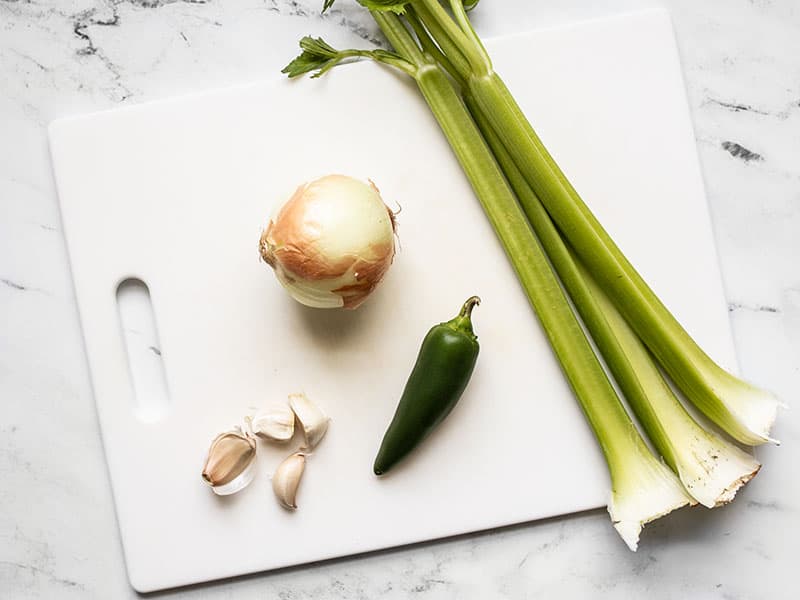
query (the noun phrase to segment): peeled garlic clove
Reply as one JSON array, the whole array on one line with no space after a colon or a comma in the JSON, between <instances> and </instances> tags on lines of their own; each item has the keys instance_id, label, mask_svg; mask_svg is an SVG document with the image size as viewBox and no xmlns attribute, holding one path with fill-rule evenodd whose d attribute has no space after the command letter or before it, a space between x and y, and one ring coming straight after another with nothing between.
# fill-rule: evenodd
<instances>
[{"instance_id":1,"label":"peeled garlic clove","mask_svg":"<svg viewBox=\"0 0 800 600\"><path fill-rule=\"evenodd\" d=\"M306 459L305 454L298 452L291 455L280 464L273 475L272 482L273 491L280 504L285 508L292 510L297 509L296 496L301 477L304 471Z\"/></svg>"},{"instance_id":2,"label":"peeled garlic clove","mask_svg":"<svg viewBox=\"0 0 800 600\"><path fill-rule=\"evenodd\" d=\"M293 436L294 430L295 414L288 408L276 408L260 413L248 420L251 431L255 434L274 441L288 441Z\"/></svg>"},{"instance_id":3,"label":"peeled garlic clove","mask_svg":"<svg viewBox=\"0 0 800 600\"><path fill-rule=\"evenodd\" d=\"M219 495L228 495L239 491L248 485L253 479L256 453L256 439L238 428L218 435L211 443L202 473L203 479L211 486L213 491Z\"/></svg>"},{"instance_id":4,"label":"peeled garlic clove","mask_svg":"<svg viewBox=\"0 0 800 600\"><path fill-rule=\"evenodd\" d=\"M289 394L289 402L290 406L297 418L303 428L306 441L305 447L310 450L314 448L324 436L328 428L330 419L314 404L303 394Z\"/></svg>"}]
</instances>

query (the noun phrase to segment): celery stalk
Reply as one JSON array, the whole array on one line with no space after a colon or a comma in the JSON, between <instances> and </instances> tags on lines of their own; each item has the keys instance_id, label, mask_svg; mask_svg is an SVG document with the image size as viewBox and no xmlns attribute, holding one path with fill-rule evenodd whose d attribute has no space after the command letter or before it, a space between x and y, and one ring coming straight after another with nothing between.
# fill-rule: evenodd
<instances>
[{"instance_id":1,"label":"celery stalk","mask_svg":"<svg viewBox=\"0 0 800 600\"><path fill-rule=\"evenodd\" d=\"M683 407L663 377L647 349L616 308L581 264L577 263L601 316L605 317L609 335L614 337L607 343L616 345L624 358L618 368L610 368L638 419L644 426L648 436L669 466L676 472L687 491L699 502L709 509L732 501L737 491L757 474L761 466L756 459L733 444L702 428ZM598 340L602 335L593 333L594 339ZM612 353L603 350L604 357Z\"/></svg>"},{"instance_id":2,"label":"celery stalk","mask_svg":"<svg viewBox=\"0 0 800 600\"><path fill-rule=\"evenodd\" d=\"M686 489L699 503L711 508L731 501L737 490L755 476L760 468L758 461L734 445L705 430L692 418L673 393L644 345L563 240L548 214L517 167L496 133L468 95L466 103L505 174L521 205L591 335L634 413L663 459L678 476Z\"/></svg>"}]
</instances>

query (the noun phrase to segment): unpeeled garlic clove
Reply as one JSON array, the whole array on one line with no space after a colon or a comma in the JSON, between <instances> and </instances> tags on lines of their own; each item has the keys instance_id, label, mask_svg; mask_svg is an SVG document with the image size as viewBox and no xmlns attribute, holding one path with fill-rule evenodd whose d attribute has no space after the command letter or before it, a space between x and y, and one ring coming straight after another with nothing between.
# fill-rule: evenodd
<instances>
[{"instance_id":1,"label":"unpeeled garlic clove","mask_svg":"<svg viewBox=\"0 0 800 600\"><path fill-rule=\"evenodd\" d=\"M289 404L301 425L303 429L306 442L305 448L309 450L313 449L324 436L328 428L330 419L314 404L303 393L289 395Z\"/></svg>"},{"instance_id":2,"label":"unpeeled garlic clove","mask_svg":"<svg viewBox=\"0 0 800 600\"><path fill-rule=\"evenodd\" d=\"M203 479L211 486L213 491L219 495L228 495L239 491L248 485L253 479L256 453L256 441L254 437L238 428L221 434L212 441L202 472Z\"/></svg>"},{"instance_id":3,"label":"unpeeled garlic clove","mask_svg":"<svg viewBox=\"0 0 800 600\"><path fill-rule=\"evenodd\" d=\"M257 414L253 417L248 419L248 423L252 432L257 435L275 441L284 442L292 438L294 431L295 416L292 410L288 408L275 408Z\"/></svg>"},{"instance_id":4,"label":"unpeeled garlic clove","mask_svg":"<svg viewBox=\"0 0 800 600\"><path fill-rule=\"evenodd\" d=\"M306 456L301 452L296 452L284 460L277 468L272 479L272 486L276 497L281 505L285 508L292 510L297 509L296 496L300 481L305 468Z\"/></svg>"}]
</instances>

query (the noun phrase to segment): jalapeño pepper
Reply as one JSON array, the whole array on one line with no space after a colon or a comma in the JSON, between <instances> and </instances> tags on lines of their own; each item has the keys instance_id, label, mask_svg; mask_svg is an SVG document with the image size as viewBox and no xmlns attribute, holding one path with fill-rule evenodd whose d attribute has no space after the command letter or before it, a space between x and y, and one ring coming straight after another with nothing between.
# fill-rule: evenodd
<instances>
[{"instance_id":1,"label":"jalape\u00f1o pepper","mask_svg":"<svg viewBox=\"0 0 800 600\"><path fill-rule=\"evenodd\" d=\"M479 351L479 344L472 328L471 315L473 308L481 301L476 295L465 302L459 314L451 320L437 325L430 329L423 341L415 364L407 382L394 416L386 432L374 463L373 471L377 475L384 474L405 457L436 428L455 406L467 385L473 371Z\"/></svg>"}]
</instances>

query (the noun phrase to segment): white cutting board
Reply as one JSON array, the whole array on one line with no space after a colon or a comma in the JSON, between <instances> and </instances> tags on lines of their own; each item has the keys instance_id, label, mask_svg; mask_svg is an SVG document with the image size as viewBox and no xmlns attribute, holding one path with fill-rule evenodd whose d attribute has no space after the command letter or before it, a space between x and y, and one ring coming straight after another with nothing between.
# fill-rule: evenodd
<instances>
[{"instance_id":1,"label":"white cutting board","mask_svg":"<svg viewBox=\"0 0 800 600\"><path fill-rule=\"evenodd\" d=\"M499 244L438 128L412 84L378 65L360 64L339 68L319 80L265 82L57 121L50 127L52 152L76 291L130 579L136 590L147 591L319 560L604 506L608 487L605 466L588 427L565 382ZM496 66L570 179L665 302L717 361L734 368L733 345L678 57L668 14L649 11L488 42ZM373 178L392 207L399 204L399 251L389 275L371 299L357 312L308 310L290 300L258 257L257 240L273 205L300 183L331 171ZM289 448L262 451L258 480L236 497L216 498L199 478L210 439L256 407L282 402L288 393L302 389L334 418L328 436L308 464L295 514L280 509L272 496L268 475ZM450 318L471 293L484 298L473 319L482 347L474 377L456 410L416 455L384 480L371 475L372 461L424 335L432 324ZM167 414L153 423L138 419L115 298L118 283L129 277L141 278L151 290L171 404Z\"/></svg>"}]
</instances>

